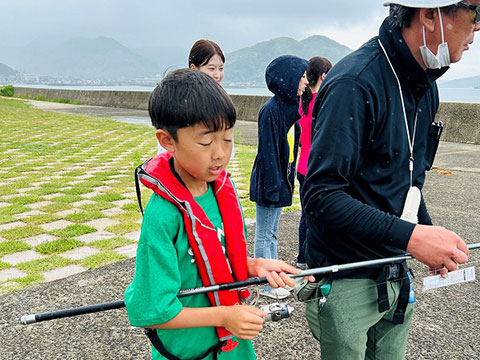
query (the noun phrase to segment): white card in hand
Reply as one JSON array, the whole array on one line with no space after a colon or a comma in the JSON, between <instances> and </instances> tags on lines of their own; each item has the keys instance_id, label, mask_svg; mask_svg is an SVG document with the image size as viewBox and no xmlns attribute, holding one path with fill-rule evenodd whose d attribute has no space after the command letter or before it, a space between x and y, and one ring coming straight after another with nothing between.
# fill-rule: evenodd
<instances>
[{"instance_id":1,"label":"white card in hand","mask_svg":"<svg viewBox=\"0 0 480 360\"><path fill-rule=\"evenodd\" d=\"M424 287L424 291L437 288L465 282L475 280L475 268L474 266L462 269L456 271L448 272L446 278L442 278L441 275L437 275L431 276L424 278L423 283Z\"/></svg>"}]
</instances>

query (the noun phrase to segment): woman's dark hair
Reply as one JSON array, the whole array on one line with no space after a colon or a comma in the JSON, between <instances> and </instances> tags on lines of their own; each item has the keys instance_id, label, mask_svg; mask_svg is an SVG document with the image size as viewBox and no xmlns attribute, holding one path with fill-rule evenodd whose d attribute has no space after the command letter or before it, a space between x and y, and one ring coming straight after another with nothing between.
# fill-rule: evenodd
<instances>
[{"instance_id":1,"label":"woman's dark hair","mask_svg":"<svg viewBox=\"0 0 480 360\"><path fill-rule=\"evenodd\" d=\"M309 105L313 97L313 94L310 88L316 85L322 75L328 73L332 66L331 62L326 58L317 56L310 59L306 72L309 87L307 86L302 96L302 110L303 114L307 114Z\"/></svg>"},{"instance_id":2,"label":"woman's dark hair","mask_svg":"<svg viewBox=\"0 0 480 360\"><path fill-rule=\"evenodd\" d=\"M230 98L225 91L213 78L202 72L189 69L180 69L171 72L159 83L150 95L149 104L149 113L153 126L157 129L165 129L177 142L177 130L200 123L214 131L232 128L236 120L236 110Z\"/></svg>"},{"instance_id":3,"label":"woman's dark hair","mask_svg":"<svg viewBox=\"0 0 480 360\"><path fill-rule=\"evenodd\" d=\"M214 55L218 55L221 59L224 64L225 62L225 58L223 53L219 45L210 40L202 39L195 42L190 51L189 57L189 61L188 65L189 67L193 64L196 68L207 64Z\"/></svg>"},{"instance_id":4,"label":"woman's dark hair","mask_svg":"<svg viewBox=\"0 0 480 360\"><path fill-rule=\"evenodd\" d=\"M389 16L387 20L391 27L401 29L410 27L413 17L419 9L417 8L413 8L395 4L391 4L389 11ZM455 5L450 5L441 8L442 12L446 14L455 13L457 8Z\"/></svg>"}]
</instances>

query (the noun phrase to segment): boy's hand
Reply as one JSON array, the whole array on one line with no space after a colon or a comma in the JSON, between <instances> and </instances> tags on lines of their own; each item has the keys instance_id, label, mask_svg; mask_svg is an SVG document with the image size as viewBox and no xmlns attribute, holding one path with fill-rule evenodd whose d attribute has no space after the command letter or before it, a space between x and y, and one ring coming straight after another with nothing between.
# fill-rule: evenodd
<instances>
[{"instance_id":1,"label":"boy's hand","mask_svg":"<svg viewBox=\"0 0 480 360\"><path fill-rule=\"evenodd\" d=\"M290 278L286 273L298 274L302 271L280 260L257 258L255 259L247 258L248 272L249 277L266 277L271 287L275 288L279 287L283 287L287 285L293 287L295 284L294 279ZM314 276L308 276L305 278L311 282L315 281Z\"/></svg>"},{"instance_id":2,"label":"boy's hand","mask_svg":"<svg viewBox=\"0 0 480 360\"><path fill-rule=\"evenodd\" d=\"M223 317L222 326L232 333L235 337L246 340L251 340L263 329L263 319L267 314L267 313L255 307L244 305L236 305L232 306L226 306L222 307L224 312Z\"/></svg>"}]
</instances>

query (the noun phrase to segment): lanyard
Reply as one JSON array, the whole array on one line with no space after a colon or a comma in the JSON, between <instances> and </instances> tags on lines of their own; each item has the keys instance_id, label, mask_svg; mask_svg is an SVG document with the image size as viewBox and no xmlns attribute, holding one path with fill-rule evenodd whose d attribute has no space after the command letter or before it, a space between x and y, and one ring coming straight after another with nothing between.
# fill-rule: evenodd
<instances>
[{"instance_id":1,"label":"lanyard","mask_svg":"<svg viewBox=\"0 0 480 360\"><path fill-rule=\"evenodd\" d=\"M418 112L415 113L415 117L413 134L411 138L409 128L408 122L402 90L401 84L392 64L380 39L378 39L379 44L384 53L394 75L397 81L399 90L400 97L404 118L405 126L407 134L407 139L409 147L410 153L409 163L410 181L410 187L414 186L413 185L413 171L414 159L413 154L416 131L418 115Z\"/></svg>"}]
</instances>

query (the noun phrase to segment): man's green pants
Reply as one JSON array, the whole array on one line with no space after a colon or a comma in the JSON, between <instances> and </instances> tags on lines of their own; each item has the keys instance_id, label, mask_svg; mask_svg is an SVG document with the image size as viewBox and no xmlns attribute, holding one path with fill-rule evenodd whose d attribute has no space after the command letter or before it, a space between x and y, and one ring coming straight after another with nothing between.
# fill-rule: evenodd
<instances>
[{"instance_id":1,"label":"man's green pants","mask_svg":"<svg viewBox=\"0 0 480 360\"><path fill-rule=\"evenodd\" d=\"M324 305L319 308L319 300L321 296L318 292L307 302L306 315L312 334L320 341L322 360L361 360L365 359L374 360L389 360L404 359L408 334L414 307L410 302L407 307L403 324L392 324L392 319L397 305L401 282L387 281L388 296L391 309L381 313L378 312L377 298L378 298L376 281L369 279L339 279L332 281L331 291Z\"/></svg>"}]
</instances>

